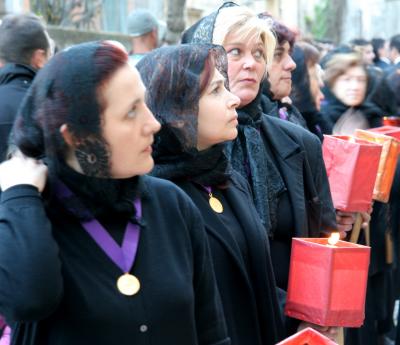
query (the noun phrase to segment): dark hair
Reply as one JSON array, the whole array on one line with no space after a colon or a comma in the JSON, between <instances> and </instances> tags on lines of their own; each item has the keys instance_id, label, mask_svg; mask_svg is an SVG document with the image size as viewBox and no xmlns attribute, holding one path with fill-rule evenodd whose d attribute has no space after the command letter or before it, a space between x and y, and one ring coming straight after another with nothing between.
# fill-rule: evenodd
<instances>
[{"instance_id":1,"label":"dark hair","mask_svg":"<svg viewBox=\"0 0 400 345\"><path fill-rule=\"evenodd\" d=\"M395 48L400 54L400 34L397 34L392 37L391 36L390 43L390 49Z\"/></svg>"},{"instance_id":2,"label":"dark hair","mask_svg":"<svg viewBox=\"0 0 400 345\"><path fill-rule=\"evenodd\" d=\"M375 55L374 59L373 60L374 63L378 62L380 59L379 53L379 49L383 48L385 44L385 39L381 38L373 38L371 41L371 43L373 47L373 51Z\"/></svg>"},{"instance_id":3,"label":"dark hair","mask_svg":"<svg viewBox=\"0 0 400 345\"><path fill-rule=\"evenodd\" d=\"M286 42L288 42L290 46L290 51L292 51L294 46L296 37L294 32L281 22L274 18L268 12L264 12L259 14L259 17L263 19L267 19L272 20L272 25L271 30L275 33L277 41L277 44L281 46L282 45Z\"/></svg>"},{"instance_id":4,"label":"dark hair","mask_svg":"<svg viewBox=\"0 0 400 345\"><path fill-rule=\"evenodd\" d=\"M49 42L45 27L39 18L33 14L19 14L17 15L9 15L3 18L3 20L0 26L0 58L7 62L26 64L29 65L34 51L41 48L47 52L49 48Z\"/></svg>"},{"instance_id":5,"label":"dark hair","mask_svg":"<svg viewBox=\"0 0 400 345\"><path fill-rule=\"evenodd\" d=\"M147 89L146 98L146 103L157 119L162 125L162 130L156 135L160 139L167 131L169 138L174 137L177 142L173 145L175 150L190 151L197 146L197 125L199 102L200 98L213 76L215 67L225 78L226 86L228 85L227 76L227 59L225 50L222 46L207 44L183 44L178 46L163 47L146 54L136 65L141 75L143 82ZM160 148L157 143L153 146L162 151L171 149L171 147Z\"/></svg>"},{"instance_id":6,"label":"dark hair","mask_svg":"<svg viewBox=\"0 0 400 345\"><path fill-rule=\"evenodd\" d=\"M200 95L202 95L210 83L214 75L215 68L220 69L217 65L217 52L214 50L210 50L210 52L207 58L204 63L204 67L200 77L200 85L199 92L200 90ZM225 80L225 87L229 90L228 82L229 81Z\"/></svg>"},{"instance_id":7,"label":"dark hair","mask_svg":"<svg viewBox=\"0 0 400 345\"><path fill-rule=\"evenodd\" d=\"M106 105L101 98L101 89L114 73L128 61L128 55L116 45L106 42L94 42L77 45L54 56L38 73L23 102L18 114L13 131L13 141L25 155L36 158L46 156L55 164L62 158L65 152L66 145L60 133L60 128L63 124L67 124L69 129L77 139L86 139L89 135L102 140L101 129L101 113Z\"/></svg>"},{"instance_id":8,"label":"dark hair","mask_svg":"<svg viewBox=\"0 0 400 345\"><path fill-rule=\"evenodd\" d=\"M361 38L356 38L358 39L354 39L350 41L350 43L353 47L356 46L366 46L371 44L371 42L365 39Z\"/></svg>"},{"instance_id":9,"label":"dark hair","mask_svg":"<svg viewBox=\"0 0 400 345\"><path fill-rule=\"evenodd\" d=\"M300 41L295 44L298 46L303 50L305 62L307 67L312 66L318 63L319 63L320 57L320 53L318 49L312 44L304 41Z\"/></svg>"},{"instance_id":10,"label":"dark hair","mask_svg":"<svg viewBox=\"0 0 400 345\"><path fill-rule=\"evenodd\" d=\"M128 62L128 56L126 52L121 49L117 48L111 44L110 45L106 40L101 47L97 50L94 56L94 64L96 73L96 77L95 82L97 86L97 100L99 104L99 112L101 115L107 106L103 97L103 93L102 92L104 87L115 72L126 63Z\"/></svg>"}]
</instances>

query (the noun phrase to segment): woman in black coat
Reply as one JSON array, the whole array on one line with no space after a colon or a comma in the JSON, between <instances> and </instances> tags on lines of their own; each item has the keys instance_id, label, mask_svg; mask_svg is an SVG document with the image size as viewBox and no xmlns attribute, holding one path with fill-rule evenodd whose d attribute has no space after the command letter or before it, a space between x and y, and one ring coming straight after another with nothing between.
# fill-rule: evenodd
<instances>
[{"instance_id":1,"label":"woman in black coat","mask_svg":"<svg viewBox=\"0 0 400 345\"><path fill-rule=\"evenodd\" d=\"M247 180L251 187L256 208L270 240L273 265L278 286L283 289L287 288L292 237L318 237L337 230L343 231L352 229L353 216L338 216L340 227L337 226L324 164L322 158L321 145L319 139L308 131L294 124L263 114L260 107L261 91L261 84L265 75L266 65L272 61L275 44L275 40L265 23L249 10L228 1L217 11L199 21L185 32L182 39L183 42L222 44L227 52L229 84L232 92L240 98L240 104L238 108L238 136L233 142L229 143L227 151L233 166ZM292 327L290 331L294 331L296 327ZM327 329L318 328L323 332Z\"/></svg>"},{"instance_id":2,"label":"woman in black coat","mask_svg":"<svg viewBox=\"0 0 400 345\"><path fill-rule=\"evenodd\" d=\"M268 240L253 203L249 186L243 178L232 170L224 151L225 141L234 139L237 134L237 114L235 110L240 100L227 90L226 55L222 47L208 44L160 48L145 56L137 65L147 89L147 103L163 127L155 138L154 151L155 167L153 175L171 180L184 190L200 210L205 223L212 254L217 281L222 300L230 338L234 345L246 344L259 345L276 344L284 335L282 322L276 295L275 284L271 263Z\"/></svg>"},{"instance_id":3,"label":"woman in black coat","mask_svg":"<svg viewBox=\"0 0 400 345\"><path fill-rule=\"evenodd\" d=\"M171 183L152 177L140 176L152 170L151 146L154 133L161 128L144 102L145 89L135 68L129 65L127 53L118 46L109 42L95 42L76 46L58 54L38 74L22 106L14 128L13 139L18 149L13 158L0 165L0 185L2 190L0 206L0 311L12 329L12 344L34 345L109 344L128 345L132 344L205 345L229 344L203 223L198 211L188 197Z\"/></svg>"}]
</instances>

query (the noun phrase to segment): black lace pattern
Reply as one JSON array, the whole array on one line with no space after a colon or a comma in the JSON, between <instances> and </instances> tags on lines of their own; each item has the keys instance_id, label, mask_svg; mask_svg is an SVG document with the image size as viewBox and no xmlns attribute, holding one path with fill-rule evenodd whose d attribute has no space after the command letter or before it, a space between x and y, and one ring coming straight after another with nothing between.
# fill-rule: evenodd
<instances>
[{"instance_id":1,"label":"black lace pattern","mask_svg":"<svg viewBox=\"0 0 400 345\"><path fill-rule=\"evenodd\" d=\"M271 235L275 228L277 222L278 202L280 194L286 190L285 185L279 171L273 162L266 149L263 142L261 125L263 114L260 107L261 90L255 100L246 106L238 110L239 119L238 136L236 140L228 144L227 151L233 167L237 171L249 181L253 192L253 197L255 205L262 222L266 227Z\"/></svg>"},{"instance_id":2,"label":"black lace pattern","mask_svg":"<svg viewBox=\"0 0 400 345\"><path fill-rule=\"evenodd\" d=\"M207 59L212 59L217 70L225 77L227 86L227 57L223 47L210 44L194 44L160 48L146 55L137 65L143 81L147 89L146 102L153 113L162 126L161 130L156 134L153 146L153 155L156 165L152 173L153 175L171 180L186 179L202 184L213 185L223 184L230 177L230 167L224 151L224 145L220 144L203 151L197 151L197 137L199 102L201 95L201 78Z\"/></svg>"}]
</instances>

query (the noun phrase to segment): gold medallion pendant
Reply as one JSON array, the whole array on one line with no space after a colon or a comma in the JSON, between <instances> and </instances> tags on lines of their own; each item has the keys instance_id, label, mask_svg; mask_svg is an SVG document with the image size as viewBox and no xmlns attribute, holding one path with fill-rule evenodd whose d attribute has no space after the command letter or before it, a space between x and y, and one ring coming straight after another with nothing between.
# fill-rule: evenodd
<instances>
[{"instance_id":1,"label":"gold medallion pendant","mask_svg":"<svg viewBox=\"0 0 400 345\"><path fill-rule=\"evenodd\" d=\"M217 213L222 213L223 211L223 206L221 202L210 193L209 204L212 209Z\"/></svg>"},{"instance_id":2,"label":"gold medallion pendant","mask_svg":"<svg viewBox=\"0 0 400 345\"><path fill-rule=\"evenodd\" d=\"M120 293L129 296L135 295L140 289L140 283L137 277L128 273L125 273L125 274L119 277L117 281L117 287Z\"/></svg>"}]
</instances>

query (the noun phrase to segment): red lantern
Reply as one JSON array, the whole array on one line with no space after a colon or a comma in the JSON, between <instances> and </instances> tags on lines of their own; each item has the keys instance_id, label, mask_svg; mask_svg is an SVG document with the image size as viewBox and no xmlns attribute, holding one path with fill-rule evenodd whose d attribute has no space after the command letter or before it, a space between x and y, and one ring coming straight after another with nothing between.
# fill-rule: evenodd
<instances>
[{"instance_id":1,"label":"red lantern","mask_svg":"<svg viewBox=\"0 0 400 345\"><path fill-rule=\"evenodd\" d=\"M400 126L400 117L396 116L386 116L384 117L383 118L383 125L387 126Z\"/></svg>"},{"instance_id":2,"label":"red lantern","mask_svg":"<svg viewBox=\"0 0 400 345\"><path fill-rule=\"evenodd\" d=\"M376 179L373 194L373 199L382 202L387 203L389 199L397 164L400 142L393 137L367 130L356 129L355 136L360 139L375 143L382 145L382 150Z\"/></svg>"},{"instance_id":3,"label":"red lantern","mask_svg":"<svg viewBox=\"0 0 400 345\"><path fill-rule=\"evenodd\" d=\"M368 131L382 134L390 136L400 141L400 128L396 126L382 126L380 127L372 128L368 129Z\"/></svg>"},{"instance_id":4,"label":"red lantern","mask_svg":"<svg viewBox=\"0 0 400 345\"><path fill-rule=\"evenodd\" d=\"M365 300L370 254L370 247L343 241L338 241L334 246L328 243L329 238L293 238L287 298L285 312L288 316L323 326L359 327L363 324Z\"/></svg>"},{"instance_id":5,"label":"red lantern","mask_svg":"<svg viewBox=\"0 0 400 345\"><path fill-rule=\"evenodd\" d=\"M349 136L341 136L325 135L322 149L324 161L328 177L333 203L335 208L343 211L354 212L367 212L371 206L373 190L377 174L382 147L381 145L362 140Z\"/></svg>"},{"instance_id":6,"label":"red lantern","mask_svg":"<svg viewBox=\"0 0 400 345\"><path fill-rule=\"evenodd\" d=\"M279 343L276 345L336 345L338 344L324 336L315 330L311 328L306 328L299 332Z\"/></svg>"}]
</instances>

